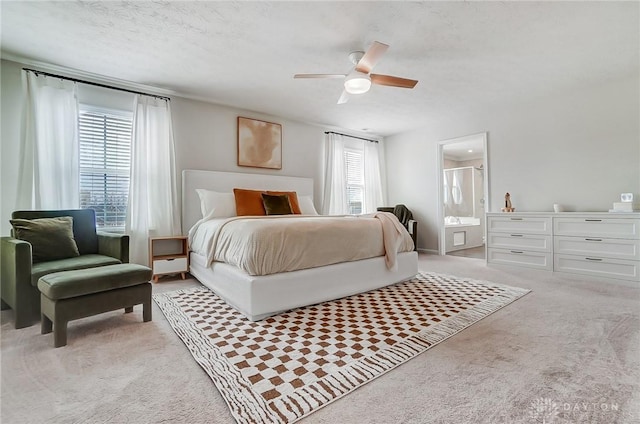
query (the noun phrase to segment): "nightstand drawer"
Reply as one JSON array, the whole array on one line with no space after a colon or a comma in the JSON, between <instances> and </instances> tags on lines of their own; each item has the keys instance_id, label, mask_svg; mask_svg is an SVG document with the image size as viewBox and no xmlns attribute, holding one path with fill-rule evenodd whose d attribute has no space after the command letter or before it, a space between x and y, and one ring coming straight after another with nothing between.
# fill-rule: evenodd
<instances>
[{"instance_id":1,"label":"nightstand drawer","mask_svg":"<svg viewBox=\"0 0 640 424\"><path fill-rule=\"evenodd\" d=\"M554 236L570 236L593 237L612 238L635 239L640 239L640 219L608 218L600 218L596 217L590 218L560 218L554 218Z\"/></svg>"},{"instance_id":2,"label":"nightstand drawer","mask_svg":"<svg viewBox=\"0 0 640 424\"><path fill-rule=\"evenodd\" d=\"M492 216L488 217L487 226L487 232L497 232L519 234L539 234L552 235L552 222L551 217L525 217L513 216L509 213L504 216Z\"/></svg>"},{"instance_id":3,"label":"nightstand drawer","mask_svg":"<svg viewBox=\"0 0 640 424\"><path fill-rule=\"evenodd\" d=\"M640 260L640 240L616 239L611 239L591 237L576 237L558 236L554 238L554 253L587 256L603 257L608 258L628 260Z\"/></svg>"},{"instance_id":4,"label":"nightstand drawer","mask_svg":"<svg viewBox=\"0 0 640 424\"><path fill-rule=\"evenodd\" d=\"M533 268L552 271L553 267L553 263L552 254L549 252L538 252L519 250L514 249L510 250L504 249L497 249L489 248L487 251L487 261L491 263L507 265L513 265Z\"/></svg>"},{"instance_id":5,"label":"nightstand drawer","mask_svg":"<svg viewBox=\"0 0 640 424\"><path fill-rule=\"evenodd\" d=\"M178 273L187 272L188 270L187 260L188 259L185 257L180 258L153 260L153 275L159 274Z\"/></svg>"},{"instance_id":6,"label":"nightstand drawer","mask_svg":"<svg viewBox=\"0 0 640 424\"><path fill-rule=\"evenodd\" d=\"M545 252L551 252L552 242L552 237L548 235L535 235L517 234L499 233L489 233L487 237L488 238L487 245L490 248L496 248L522 250Z\"/></svg>"},{"instance_id":7,"label":"nightstand drawer","mask_svg":"<svg viewBox=\"0 0 640 424\"><path fill-rule=\"evenodd\" d=\"M564 272L619 279L634 281L640 281L640 261L630 261L584 256L562 255L556 254L554 260L554 270Z\"/></svg>"}]
</instances>

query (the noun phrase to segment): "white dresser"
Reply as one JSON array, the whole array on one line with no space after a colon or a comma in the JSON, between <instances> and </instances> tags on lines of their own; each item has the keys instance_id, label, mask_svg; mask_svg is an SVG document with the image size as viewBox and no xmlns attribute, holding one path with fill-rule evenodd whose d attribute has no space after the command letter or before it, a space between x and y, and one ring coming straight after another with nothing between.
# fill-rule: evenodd
<instances>
[{"instance_id":1,"label":"white dresser","mask_svg":"<svg viewBox=\"0 0 640 424\"><path fill-rule=\"evenodd\" d=\"M491 263L526 267L552 271L587 275L640 282L640 213L529 213L518 212L514 213L487 213L487 262Z\"/></svg>"}]
</instances>

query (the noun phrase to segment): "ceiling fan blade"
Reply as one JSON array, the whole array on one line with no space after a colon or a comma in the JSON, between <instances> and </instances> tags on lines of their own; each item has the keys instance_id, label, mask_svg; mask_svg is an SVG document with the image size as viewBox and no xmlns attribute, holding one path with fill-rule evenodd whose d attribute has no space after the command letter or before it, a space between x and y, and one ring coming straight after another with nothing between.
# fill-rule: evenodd
<instances>
[{"instance_id":1,"label":"ceiling fan blade","mask_svg":"<svg viewBox=\"0 0 640 424\"><path fill-rule=\"evenodd\" d=\"M296 74L295 73L294 78L343 78L347 76L344 74Z\"/></svg>"},{"instance_id":2,"label":"ceiling fan blade","mask_svg":"<svg viewBox=\"0 0 640 424\"><path fill-rule=\"evenodd\" d=\"M374 42L357 64L355 69L360 72L366 73L370 73L373 68L387 50L389 46L380 42L374 41Z\"/></svg>"},{"instance_id":3,"label":"ceiling fan blade","mask_svg":"<svg viewBox=\"0 0 640 424\"><path fill-rule=\"evenodd\" d=\"M393 76L376 74L371 74L370 77L372 84L382 85L395 87L406 88L414 88L418 81L416 80L407 79Z\"/></svg>"},{"instance_id":4,"label":"ceiling fan blade","mask_svg":"<svg viewBox=\"0 0 640 424\"><path fill-rule=\"evenodd\" d=\"M337 104L342 104L346 103L349 99L349 93L345 90L344 89L338 101L337 100Z\"/></svg>"}]
</instances>

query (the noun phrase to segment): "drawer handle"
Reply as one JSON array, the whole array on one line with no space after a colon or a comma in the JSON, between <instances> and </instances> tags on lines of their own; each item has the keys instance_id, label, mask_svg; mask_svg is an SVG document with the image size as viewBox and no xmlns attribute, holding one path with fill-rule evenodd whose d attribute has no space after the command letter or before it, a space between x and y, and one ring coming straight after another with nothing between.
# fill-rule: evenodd
<instances>
[{"instance_id":1,"label":"drawer handle","mask_svg":"<svg viewBox=\"0 0 640 424\"><path fill-rule=\"evenodd\" d=\"M511 220L515 220L520 221L524 219L522 218L510 218Z\"/></svg>"},{"instance_id":2,"label":"drawer handle","mask_svg":"<svg viewBox=\"0 0 640 424\"><path fill-rule=\"evenodd\" d=\"M603 220L601 219L585 219L586 222L600 222Z\"/></svg>"},{"instance_id":3,"label":"drawer handle","mask_svg":"<svg viewBox=\"0 0 640 424\"><path fill-rule=\"evenodd\" d=\"M602 259L600 258L590 258L589 257L585 258L586 260L595 261L602 261Z\"/></svg>"},{"instance_id":4,"label":"drawer handle","mask_svg":"<svg viewBox=\"0 0 640 424\"><path fill-rule=\"evenodd\" d=\"M522 254L525 252L521 251L517 251L511 250L511 253L518 254Z\"/></svg>"},{"instance_id":5,"label":"drawer handle","mask_svg":"<svg viewBox=\"0 0 640 424\"><path fill-rule=\"evenodd\" d=\"M511 237L523 237L523 235L521 234L511 234Z\"/></svg>"},{"instance_id":6,"label":"drawer handle","mask_svg":"<svg viewBox=\"0 0 640 424\"><path fill-rule=\"evenodd\" d=\"M586 238L585 237L585 241L592 241L601 242L602 240L602 239Z\"/></svg>"}]
</instances>

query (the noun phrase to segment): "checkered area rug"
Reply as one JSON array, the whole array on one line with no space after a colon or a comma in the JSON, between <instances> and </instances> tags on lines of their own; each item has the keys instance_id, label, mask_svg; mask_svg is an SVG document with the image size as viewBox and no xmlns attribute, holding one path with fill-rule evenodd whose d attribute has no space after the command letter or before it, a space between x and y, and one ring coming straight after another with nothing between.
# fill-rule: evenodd
<instances>
[{"instance_id":1,"label":"checkered area rug","mask_svg":"<svg viewBox=\"0 0 640 424\"><path fill-rule=\"evenodd\" d=\"M387 372L526 294L528 290L446 275L422 272L409 281L349 297L289 311L259 322L251 322L205 287L153 295L155 300L180 338L211 378L229 406L238 423L292 423Z\"/></svg>"}]
</instances>

